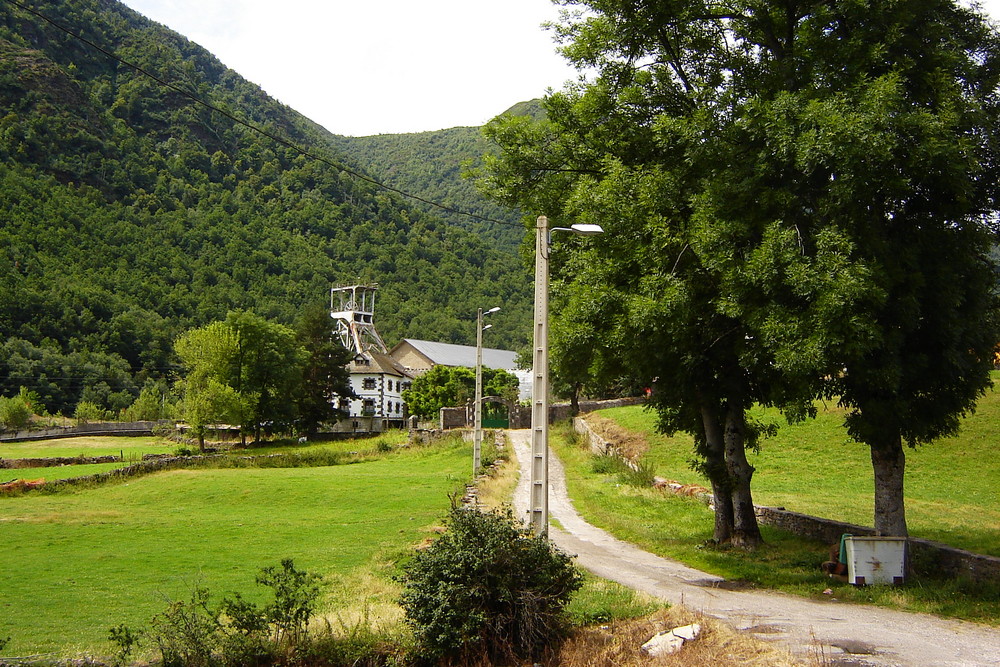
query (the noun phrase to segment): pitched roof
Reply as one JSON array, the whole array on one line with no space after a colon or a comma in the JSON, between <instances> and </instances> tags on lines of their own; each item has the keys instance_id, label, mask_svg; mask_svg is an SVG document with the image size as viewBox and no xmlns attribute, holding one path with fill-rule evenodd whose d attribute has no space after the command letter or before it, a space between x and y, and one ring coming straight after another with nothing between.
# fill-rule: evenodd
<instances>
[{"instance_id":1,"label":"pitched roof","mask_svg":"<svg viewBox=\"0 0 1000 667\"><path fill-rule=\"evenodd\" d=\"M395 346L393 351L405 342L429 359L434 365L476 367L476 347L411 339L405 339ZM483 348L482 353L483 366L494 369L512 370L516 368L516 352L490 348Z\"/></svg>"},{"instance_id":2,"label":"pitched roof","mask_svg":"<svg viewBox=\"0 0 1000 667\"><path fill-rule=\"evenodd\" d=\"M396 360L387 355L372 349L370 349L360 355L356 355L349 365L349 373L364 373L385 374L394 375L407 378L412 377ZM359 363L359 358L363 358L367 360L368 364Z\"/></svg>"}]
</instances>

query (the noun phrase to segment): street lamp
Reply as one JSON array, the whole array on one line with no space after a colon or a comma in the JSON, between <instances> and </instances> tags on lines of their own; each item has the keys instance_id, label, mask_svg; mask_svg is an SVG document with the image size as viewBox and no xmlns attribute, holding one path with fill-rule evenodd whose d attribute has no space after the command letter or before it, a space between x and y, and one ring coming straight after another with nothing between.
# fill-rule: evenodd
<instances>
[{"instance_id":1,"label":"street lamp","mask_svg":"<svg viewBox=\"0 0 1000 667\"><path fill-rule=\"evenodd\" d=\"M475 396L474 405L474 435L473 458L473 479L477 475L481 464L482 422L482 332L493 326L490 324L483 326L483 316L494 313L500 310L499 305L484 312L482 308L477 309L477 343Z\"/></svg>"},{"instance_id":2,"label":"street lamp","mask_svg":"<svg viewBox=\"0 0 1000 667\"><path fill-rule=\"evenodd\" d=\"M536 535L546 535L548 526L548 309L549 270L548 259L552 231L569 231L582 235L595 235L603 232L602 226L594 224L575 224L568 228L563 227L549 228L547 216L538 216L536 230L534 320L532 411L531 425L532 437L530 496L530 523Z\"/></svg>"}]
</instances>

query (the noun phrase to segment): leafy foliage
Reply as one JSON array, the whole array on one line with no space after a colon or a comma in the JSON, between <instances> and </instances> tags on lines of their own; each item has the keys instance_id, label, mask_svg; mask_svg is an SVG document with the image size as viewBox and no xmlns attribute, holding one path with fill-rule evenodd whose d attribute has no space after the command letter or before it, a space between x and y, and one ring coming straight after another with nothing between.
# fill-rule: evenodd
<instances>
[{"instance_id":1,"label":"leafy foliage","mask_svg":"<svg viewBox=\"0 0 1000 667\"><path fill-rule=\"evenodd\" d=\"M475 399L475 370L470 368L438 365L414 379L410 388L404 391L402 395L411 413L425 419L435 418L442 407L457 407ZM483 396L499 396L507 400L516 400L519 381L516 376L504 370L482 367Z\"/></svg>"},{"instance_id":2,"label":"leafy foliage","mask_svg":"<svg viewBox=\"0 0 1000 667\"><path fill-rule=\"evenodd\" d=\"M321 579L318 575L295 569L292 559L283 559L279 567L263 567L256 579L257 583L270 588L274 597L263 607L247 600L237 593L225 597L217 607L210 604L210 592L204 587L195 588L189 601L175 601L154 618L149 632L159 649L163 666L194 667L259 665L272 664L302 664L294 657L308 642L308 625L322 592ZM112 631L122 641L131 639L130 647L134 643L135 633L122 625Z\"/></svg>"},{"instance_id":3,"label":"leafy foliage","mask_svg":"<svg viewBox=\"0 0 1000 667\"><path fill-rule=\"evenodd\" d=\"M593 82L570 86L544 99L546 119L501 118L485 129L503 150L485 157L480 186L494 199L561 219L600 223L607 233L585 253L553 253L554 346L573 361L552 366L565 386L602 386L623 359L635 382L654 387L652 399L664 429L693 432L717 500L717 539L754 544L759 539L750 496L751 468L744 453L757 435L746 414L753 403L781 407L792 420L810 415L813 396L836 397L851 409L847 432L870 445L898 472L896 494L902 502L902 441L916 445L952 431L988 383L989 351L997 339L995 277L986 256L994 244L999 145L996 92L1000 81L1000 37L982 16L950 0L862 3L702 2L637 4L628 0L573 0L558 30L572 63L597 71ZM875 522L886 533L906 532L898 517Z\"/></svg>"},{"instance_id":4,"label":"leafy foliage","mask_svg":"<svg viewBox=\"0 0 1000 667\"><path fill-rule=\"evenodd\" d=\"M582 586L582 576L572 564L570 557L556 549L547 539L515 525L510 510L483 512L453 506L448 518L448 530L426 549L418 552L405 568L402 580L404 587L400 602L420 641L432 656L505 659L512 657L522 659L535 656L558 640L565 628L563 609L572 593Z\"/></svg>"},{"instance_id":5,"label":"leafy foliage","mask_svg":"<svg viewBox=\"0 0 1000 667\"><path fill-rule=\"evenodd\" d=\"M32 415L32 410L30 404L24 397L24 388L20 394L12 397L0 397L0 428L11 430L17 430L26 427L30 422Z\"/></svg>"},{"instance_id":6,"label":"leafy foliage","mask_svg":"<svg viewBox=\"0 0 1000 667\"><path fill-rule=\"evenodd\" d=\"M477 227L464 229L413 208L401 198L275 142L152 81L8 2L0 5L0 252L0 393L10 394L23 384L38 393L48 411L69 413L81 399L116 412L132 403L148 379L167 379L177 368L172 342L182 332L222 318L231 310L253 310L269 320L289 325L310 304L323 303L332 281L380 282L378 327L387 341L409 336L455 343L471 343L467 318L482 302L502 299L512 323L530 320L529 278L511 247L499 247ZM339 164L345 163L333 135L270 98L198 46L115 2L95 0L44 0L32 6L74 32L216 106ZM526 326L498 328L497 336L513 347L525 336Z\"/></svg>"}]
</instances>

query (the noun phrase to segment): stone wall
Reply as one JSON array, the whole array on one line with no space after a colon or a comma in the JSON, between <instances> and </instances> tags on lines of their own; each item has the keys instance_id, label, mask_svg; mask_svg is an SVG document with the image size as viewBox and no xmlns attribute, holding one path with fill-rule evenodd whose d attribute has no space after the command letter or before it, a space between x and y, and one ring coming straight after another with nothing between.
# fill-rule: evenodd
<instances>
[{"instance_id":1,"label":"stone wall","mask_svg":"<svg viewBox=\"0 0 1000 667\"><path fill-rule=\"evenodd\" d=\"M1000 582L1000 558L974 553L929 540L910 537L908 541L908 566L911 572L934 577L966 577L975 582ZM838 544L843 534L872 536L877 534L873 528L792 512L779 507L768 507L756 506L755 510L760 523L778 528L799 536L820 541L826 544ZM592 451L597 454L617 453L616 448L593 431L583 418L575 418L574 429L589 439Z\"/></svg>"},{"instance_id":2,"label":"stone wall","mask_svg":"<svg viewBox=\"0 0 1000 667\"><path fill-rule=\"evenodd\" d=\"M163 424L169 424L172 422L143 421L145 422L109 422L89 423L66 427L60 427L38 430L26 430L0 433L0 441L6 442L50 439L74 437L82 435L124 435L128 436L143 435L151 435L157 426Z\"/></svg>"},{"instance_id":3,"label":"stone wall","mask_svg":"<svg viewBox=\"0 0 1000 667\"><path fill-rule=\"evenodd\" d=\"M8 459L0 458L0 469L18 469L73 465L113 463L120 461L120 457L112 455L89 457L84 456L70 457L32 458Z\"/></svg>"}]
</instances>

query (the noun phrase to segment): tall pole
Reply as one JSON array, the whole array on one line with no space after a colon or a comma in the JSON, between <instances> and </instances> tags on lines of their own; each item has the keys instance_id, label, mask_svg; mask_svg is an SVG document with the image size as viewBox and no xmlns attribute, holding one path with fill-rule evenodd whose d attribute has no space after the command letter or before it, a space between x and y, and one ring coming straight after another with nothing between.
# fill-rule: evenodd
<instances>
[{"instance_id":1,"label":"tall pole","mask_svg":"<svg viewBox=\"0 0 1000 667\"><path fill-rule=\"evenodd\" d=\"M478 307L477 320L477 342L475 388L474 415L474 436L473 459L473 479L477 475L481 464L482 423L482 343L483 321L483 309Z\"/></svg>"},{"instance_id":2,"label":"tall pole","mask_svg":"<svg viewBox=\"0 0 1000 667\"><path fill-rule=\"evenodd\" d=\"M587 223L575 224L568 228L562 227L549 228L547 216L538 216L536 227L533 365L531 438L530 523L536 535L542 536L547 535L549 514L548 499L548 436L549 414L548 387L548 311L550 234L555 231L568 231L581 235L588 236L604 233L599 224Z\"/></svg>"},{"instance_id":3,"label":"tall pole","mask_svg":"<svg viewBox=\"0 0 1000 667\"><path fill-rule=\"evenodd\" d=\"M534 319L532 404L531 435L530 522L535 535L547 535L548 519L548 338L548 219L544 216L538 216L536 229Z\"/></svg>"}]
</instances>

